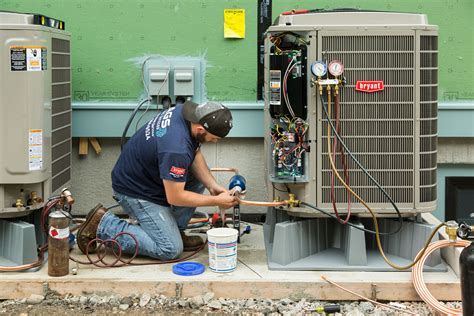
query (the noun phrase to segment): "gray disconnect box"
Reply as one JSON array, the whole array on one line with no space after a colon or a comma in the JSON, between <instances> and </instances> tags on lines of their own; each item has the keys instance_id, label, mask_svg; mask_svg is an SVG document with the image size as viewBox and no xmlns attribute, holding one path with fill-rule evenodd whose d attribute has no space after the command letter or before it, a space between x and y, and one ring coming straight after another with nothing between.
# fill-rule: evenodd
<instances>
[{"instance_id":1,"label":"gray disconnect box","mask_svg":"<svg viewBox=\"0 0 474 316\"><path fill-rule=\"evenodd\" d=\"M148 75L149 79L148 82L148 87L150 95L157 96L169 95L169 68L161 67L150 67L148 70Z\"/></svg>"},{"instance_id":2,"label":"gray disconnect box","mask_svg":"<svg viewBox=\"0 0 474 316\"><path fill-rule=\"evenodd\" d=\"M190 66L191 67L174 67L174 95L179 96L194 96L194 67Z\"/></svg>"}]
</instances>

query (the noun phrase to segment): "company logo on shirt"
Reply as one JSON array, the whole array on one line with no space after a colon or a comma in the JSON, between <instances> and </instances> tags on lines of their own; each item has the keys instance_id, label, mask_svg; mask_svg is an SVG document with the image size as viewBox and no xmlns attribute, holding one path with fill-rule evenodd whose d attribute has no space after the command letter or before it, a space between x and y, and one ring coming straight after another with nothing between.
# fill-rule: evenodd
<instances>
[{"instance_id":1,"label":"company logo on shirt","mask_svg":"<svg viewBox=\"0 0 474 316\"><path fill-rule=\"evenodd\" d=\"M186 169L184 168L180 168L173 166L172 166L170 170L170 175L174 177L175 178L182 178L186 172Z\"/></svg>"},{"instance_id":2,"label":"company logo on shirt","mask_svg":"<svg viewBox=\"0 0 474 316\"><path fill-rule=\"evenodd\" d=\"M167 127L169 127L171 123L171 119L173 112L175 108L172 108L162 112L153 119L149 121L146 127L145 132L145 136L147 141L153 137L163 137L167 132Z\"/></svg>"},{"instance_id":3,"label":"company logo on shirt","mask_svg":"<svg viewBox=\"0 0 474 316\"><path fill-rule=\"evenodd\" d=\"M167 129L166 128L162 129L164 128L160 128L156 129L155 133L155 137L162 137L167 133Z\"/></svg>"}]
</instances>

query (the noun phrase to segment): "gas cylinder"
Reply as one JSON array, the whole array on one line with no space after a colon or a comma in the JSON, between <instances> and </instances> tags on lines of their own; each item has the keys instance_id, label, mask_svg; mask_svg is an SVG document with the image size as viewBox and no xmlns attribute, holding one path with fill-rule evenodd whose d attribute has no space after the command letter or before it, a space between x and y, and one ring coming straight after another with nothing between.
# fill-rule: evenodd
<instances>
[{"instance_id":1,"label":"gas cylinder","mask_svg":"<svg viewBox=\"0 0 474 316\"><path fill-rule=\"evenodd\" d=\"M70 249L69 244L70 228L69 230L70 220L62 211L56 210L49 214L48 255L48 275L57 277L67 275L69 272L69 251Z\"/></svg>"},{"instance_id":2,"label":"gas cylinder","mask_svg":"<svg viewBox=\"0 0 474 316\"><path fill-rule=\"evenodd\" d=\"M470 316L474 315L474 243L471 243L468 247L464 248L460 256L460 268L461 290L462 299L463 315L465 316L469 315Z\"/></svg>"},{"instance_id":3,"label":"gas cylinder","mask_svg":"<svg viewBox=\"0 0 474 316\"><path fill-rule=\"evenodd\" d=\"M235 189L236 191L241 192L245 191L246 189L246 181L244 177L240 175L235 175L230 179L229 186L229 190Z\"/></svg>"}]
</instances>

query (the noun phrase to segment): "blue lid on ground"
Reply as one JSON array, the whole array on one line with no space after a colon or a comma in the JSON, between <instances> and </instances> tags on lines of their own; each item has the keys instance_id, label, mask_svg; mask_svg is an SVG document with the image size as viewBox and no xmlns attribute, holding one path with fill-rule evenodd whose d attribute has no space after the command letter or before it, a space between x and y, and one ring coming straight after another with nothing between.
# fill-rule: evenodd
<instances>
[{"instance_id":1,"label":"blue lid on ground","mask_svg":"<svg viewBox=\"0 0 474 316\"><path fill-rule=\"evenodd\" d=\"M195 262L184 262L176 264L173 267L173 272L178 275L187 276L197 275L202 274L205 270L205 268L203 264Z\"/></svg>"}]
</instances>

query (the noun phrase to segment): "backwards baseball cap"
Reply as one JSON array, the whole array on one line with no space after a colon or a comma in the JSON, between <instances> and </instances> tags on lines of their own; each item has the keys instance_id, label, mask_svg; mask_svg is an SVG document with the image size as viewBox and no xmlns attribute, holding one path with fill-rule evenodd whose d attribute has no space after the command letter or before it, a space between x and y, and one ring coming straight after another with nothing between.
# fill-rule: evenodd
<instances>
[{"instance_id":1,"label":"backwards baseball cap","mask_svg":"<svg viewBox=\"0 0 474 316\"><path fill-rule=\"evenodd\" d=\"M212 102L208 102L200 105L190 101L186 101L183 105L183 115L185 119L191 122L201 124L209 133L222 138L228 134L232 127L232 116L229 109L220 103Z\"/></svg>"}]
</instances>

